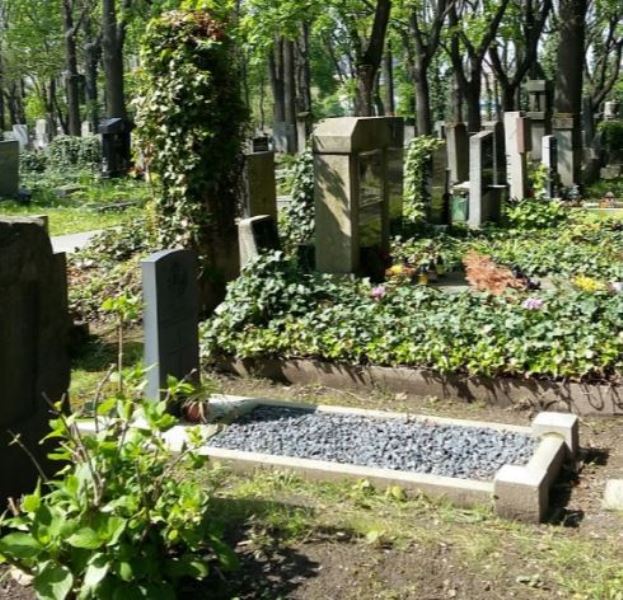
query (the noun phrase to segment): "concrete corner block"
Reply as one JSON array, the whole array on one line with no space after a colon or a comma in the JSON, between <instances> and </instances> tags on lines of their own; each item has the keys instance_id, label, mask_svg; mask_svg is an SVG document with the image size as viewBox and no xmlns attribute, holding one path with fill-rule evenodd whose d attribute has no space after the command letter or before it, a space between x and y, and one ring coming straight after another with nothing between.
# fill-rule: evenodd
<instances>
[{"instance_id":1,"label":"concrete corner block","mask_svg":"<svg viewBox=\"0 0 623 600\"><path fill-rule=\"evenodd\" d=\"M556 434L562 436L565 442L568 454L574 458L579 448L579 420L577 416L569 413L551 412L540 412L532 422L532 432L534 436L539 437L549 434Z\"/></svg>"},{"instance_id":2,"label":"concrete corner block","mask_svg":"<svg viewBox=\"0 0 623 600\"><path fill-rule=\"evenodd\" d=\"M623 511L623 479L608 479L606 482L602 506L604 510L615 511Z\"/></svg>"},{"instance_id":3,"label":"concrete corner block","mask_svg":"<svg viewBox=\"0 0 623 600\"><path fill-rule=\"evenodd\" d=\"M532 469L527 466L505 465L497 473L494 480L494 496L495 510L498 515L505 518L532 523L538 523L542 521L547 508L548 500L547 490L543 483L546 477L546 469Z\"/></svg>"}]
</instances>

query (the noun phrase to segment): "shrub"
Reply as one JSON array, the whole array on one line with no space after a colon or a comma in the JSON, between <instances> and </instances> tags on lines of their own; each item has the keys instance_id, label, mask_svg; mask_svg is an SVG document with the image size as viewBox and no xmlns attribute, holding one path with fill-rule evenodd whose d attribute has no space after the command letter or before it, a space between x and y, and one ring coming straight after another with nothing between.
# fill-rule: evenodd
<instances>
[{"instance_id":1,"label":"shrub","mask_svg":"<svg viewBox=\"0 0 623 600\"><path fill-rule=\"evenodd\" d=\"M623 119L618 119L616 120L602 121L599 125L598 129L602 136L602 143L604 148L612 160L623 155Z\"/></svg>"},{"instance_id":2,"label":"shrub","mask_svg":"<svg viewBox=\"0 0 623 600\"><path fill-rule=\"evenodd\" d=\"M84 169L97 167L101 162L101 144L98 136L88 136L82 137L61 135L53 139L45 150L49 167L57 170L72 169Z\"/></svg>"},{"instance_id":3,"label":"shrub","mask_svg":"<svg viewBox=\"0 0 623 600\"><path fill-rule=\"evenodd\" d=\"M179 583L185 579L204 579L212 562L218 561L225 569L235 567L235 555L221 540L219 530L208 517L211 491L202 475L206 460L196 452L203 441L198 430L188 430L188 441L173 460L162 435L178 421L167 412L167 402L140 401L142 370L136 369L128 374L116 373L119 383L117 394L102 401L95 400L95 432L91 435L81 435L77 425L79 414L65 415L59 402L48 437L60 442L52 458L62 462L63 467L52 479L40 482L35 491L23 499L15 516L0 518L0 528L12 530L0 540L0 559L33 576L33 585L38 597L45 600L63 600L67 598L175 598ZM121 324L128 319L128 307L136 302L118 300L107 305L109 309L118 312Z\"/></svg>"},{"instance_id":4,"label":"shrub","mask_svg":"<svg viewBox=\"0 0 623 600\"><path fill-rule=\"evenodd\" d=\"M555 227L565 221L568 217L568 211L563 207L561 203L555 200L538 200L526 199L515 203L508 203L505 208L505 216L509 226L519 229L545 229Z\"/></svg>"},{"instance_id":5,"label":"shrub","mask_svg":"<svg viewBox=\"0 0 623 600\"><path fill-rule=\"evenodd\" d=\"M41 151L29 151L25 150L25 151L20 152L19 165L21 173L41 173L45 171L47 166L47 155Z\"/></svg>"}]
</instances>

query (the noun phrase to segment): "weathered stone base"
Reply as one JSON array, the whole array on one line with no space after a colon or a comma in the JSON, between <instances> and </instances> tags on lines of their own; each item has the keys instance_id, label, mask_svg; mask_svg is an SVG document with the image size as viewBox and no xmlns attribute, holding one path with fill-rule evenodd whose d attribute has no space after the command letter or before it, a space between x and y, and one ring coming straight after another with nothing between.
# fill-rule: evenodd
<instances>
[{"instance_id":1,"label":"weathered stone base","mask_svg":"<svg viewBox=\"0 0 623 600\"><path fill-rule=\"evenodd\" d=\"M224 371L241 376L254 376L288 383L309 384L318 384L336 388L367 389L373 386L396 393L405 393L423 396L431 396L467 402L480 401L493 405L505 407L520 403L528 403L542 410L568 411L581 415L623 415L623 385L588 384L507 377L501 377L493 379L481 377L468 378L457 375L444 375L422 369L402 367L356 366L308 359L221 359L215 367Z\"/></svg>"}]
</instances>

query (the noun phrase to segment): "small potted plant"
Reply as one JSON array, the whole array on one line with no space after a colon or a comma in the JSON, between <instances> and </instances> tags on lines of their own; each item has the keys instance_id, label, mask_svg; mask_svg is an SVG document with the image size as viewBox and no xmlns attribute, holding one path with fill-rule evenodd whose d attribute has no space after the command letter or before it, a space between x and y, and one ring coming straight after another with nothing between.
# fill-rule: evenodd
<instances>
[{"instance_id":1,"label":"small potted plant","mask_svg":"<svg viewBox=\"0 0 623 600\"><path fill-rule=\"evenodd\" d=\"M184 420L190 423L200 424L208 422L211 414L210 407L210 399L211 395L220 391L220 387L216 381L208 378L199 383L185 380L180 381L170 376L168 383L168 396L170 405L179 407L179 412Z\"/></svg>"}]
</instances>

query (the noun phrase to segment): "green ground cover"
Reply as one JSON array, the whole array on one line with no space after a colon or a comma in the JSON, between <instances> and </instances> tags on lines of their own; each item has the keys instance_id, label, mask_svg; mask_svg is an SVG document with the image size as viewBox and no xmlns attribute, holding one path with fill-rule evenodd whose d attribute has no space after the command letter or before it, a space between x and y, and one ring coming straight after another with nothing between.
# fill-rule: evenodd
<instances>
[{"instance_id":1,"label":"green ground cover","mask_svg":"<svg viewBox=\"0 0 623 600\"><path fill-rule=\"evenodd\" d=\"M621 222L560 212L555 206L543 213L537 202L515 210L504 226L473 233L460 228L442 234L421 226L413 236L394 241L393 259L418 265L441 253L447 265L458 266L470 249L491 257L501 265L517 265L529 275L547 275L553 282L553 290L509 290L500 296L471 290L448 294L404 280L390 281L379 288L368 280L352 277L337 278L304 271L295 258L277 254L264 256L244 271L241 277L230 284L228 297L215 316L202 326L203 354L208 360L224 353L242 358L262 356L311 357L354 364L401 365L426 367L443 372L456 372L471 375L522 375L552 378L595 379L618 379L623 369L623 295L609 291L608 283L623 278ZM530 218L535 209L540 218Z\"/></svg>"}]
</instances>

